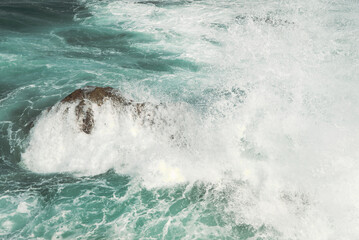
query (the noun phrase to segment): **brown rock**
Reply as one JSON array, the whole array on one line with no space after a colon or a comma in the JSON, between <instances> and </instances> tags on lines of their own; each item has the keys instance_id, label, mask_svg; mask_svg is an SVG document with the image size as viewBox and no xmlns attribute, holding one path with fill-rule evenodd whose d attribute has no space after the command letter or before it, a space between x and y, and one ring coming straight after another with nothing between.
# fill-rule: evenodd
<instances>
[{"instance_id":1,"label":"brown rock","mask_svg":"<svg viewBox=\"0 0 359 240\"><path fill-rule=\"evenodd\" d=\"M182 125L183 117L171 114L173 108L181 109L182 104L155 104L146 102L144 103L137 103L122 96L120 92L110 87L100 87L88 86L77 90L76 90L67 96L53 107L48 108L47 111L61 111L64 115L71 114L75 114L79 130L87 134L91 134L96 124L94 116L95 116L93 108L95 104L100 107L107 101L112 104L114 108L118 113L125 112L127 116L131 116L136 122L144 127L157 131L162 131L168 134L170 139L178 146L186 146L186 140L182 133ZM34 125L32 121L28 126L30 129Z\"/></svg>"},{"instance_id":2,"label":"brown rock","mask_svg":"<svg viewBox=\"0 0 359 240\"><path fill-rule=\"evenodd\" d=\"M133 103L133 101L125 99L119 92L114 89L110 87L98 87L89 86L76 90L64 98L60 103L73 103L77 104L75 108L75 113L79 124L79 128L85 133L90 134L95 126L94 116L93 111L91 107L91 103L94 103L100 106L106 101L109 100L117 107L129 106L133 105L136 115L139 115L145 104Z\"/></svg>"},{"instance_id":3,"label":"brown rock","mask_svg":"<svg viewBox=\"0 0 359 240\"><path fill-rule=\"evenodd\" d=\"M110 87L99 87L89 86L84 88L76 90L66 97L61 101L62 103L67 102L71 102L87 100L92 101L90 102L95 103L100 106L104 103L105 100L110 100L114 102L115 103L117 103L125 105L130 105L131 101L126 100L119 92L114 89Z\"/></svg>"}]
</instances>

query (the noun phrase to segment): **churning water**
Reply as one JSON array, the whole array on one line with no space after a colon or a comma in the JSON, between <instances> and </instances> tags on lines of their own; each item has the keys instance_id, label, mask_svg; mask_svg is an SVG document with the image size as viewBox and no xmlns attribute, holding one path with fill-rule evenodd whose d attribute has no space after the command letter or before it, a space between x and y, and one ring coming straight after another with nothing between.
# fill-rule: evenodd
<instances>
[{"instance_id":1,"label":"churning water","mask_svg":"<svg viewBox=\"0 0 359 240\"><path fill-rule=\"evenodd\" d=\"M328 0L259 1L253 0L162 0L158 1L82 0L2 0L0 7L0 238L9 239L291 239L335 240L359 239L359 2L347 0L332 1ZM172 107L160 109L155 115L166 123L150 127L138 123L125 114L119 114L110 103L93 110L97 125L90 136L78 130L75 119L67 118L55 108L47 110L72 91L87 85L112 87L120 90L124 96L138 102L164 103Z\"/></svg>"}]
</instances>

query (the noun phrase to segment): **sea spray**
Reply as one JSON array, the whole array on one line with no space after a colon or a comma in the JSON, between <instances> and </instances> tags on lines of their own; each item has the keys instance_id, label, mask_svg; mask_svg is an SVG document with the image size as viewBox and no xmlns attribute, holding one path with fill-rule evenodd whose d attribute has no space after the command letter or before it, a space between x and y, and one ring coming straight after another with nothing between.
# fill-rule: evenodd
<instances>
[{"instance_id":1,"label":"sea spray","mask_svg":"<svg viewBox=\"0 0 359 240\"><path fill-rule=\"evenodd\" d=\"M358 142L358 75L358 4L352 1L270 1L266 2L210 1L77 1L83 6L75 11L64 11L74 14L71 22L56 21L31 30L27 28L4 30L0 48L2 52L0 97L1 141L1 198L0 233L3 238L92 238L221 239L358 239ZM165 110L162 115L179 122L168 125L160 125L155 129L142 126L125 114L118 114L112 108L96 109L101 125L90 136L78 131L75 119L65 118L61 111L45 111L73 90L87 85L111 86L138 102L184 104L188 107ZM35 125L31 130L25 126L36 118ZM180 138L170 139L173 132L181 132ZM21 11L17 8L7 8L6 12ZM44 9L40 2L37 7Z\"/></svg>"}]
</instances>

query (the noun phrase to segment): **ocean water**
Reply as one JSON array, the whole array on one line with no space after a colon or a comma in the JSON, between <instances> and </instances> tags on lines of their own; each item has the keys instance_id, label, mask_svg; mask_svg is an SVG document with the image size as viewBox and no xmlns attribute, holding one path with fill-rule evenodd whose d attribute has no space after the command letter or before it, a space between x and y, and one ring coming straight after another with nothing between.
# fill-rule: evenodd
<instances>
[{"instance_id":1,"label":"ocean water","mask_svg":"<svg viewBox=\"0 0 359 240\"><path fill-rule=\"evenodd\" d=\"M270 0L266 1L248 0L142 0L1 0L0 5L0 239L162 239L339 240L359 240L359 2L355 0ZM93 109L97 123L92 134L88 135L78 130L74 119L64 117L60 110L46 110L76 89L88 86L109 86L119 90L124 96L137 102L164 103L171 107L158 110L155 118L166 119L154 127L139 124L125 114L120 114L109 104Z\"/></svg>"}]
</instances>

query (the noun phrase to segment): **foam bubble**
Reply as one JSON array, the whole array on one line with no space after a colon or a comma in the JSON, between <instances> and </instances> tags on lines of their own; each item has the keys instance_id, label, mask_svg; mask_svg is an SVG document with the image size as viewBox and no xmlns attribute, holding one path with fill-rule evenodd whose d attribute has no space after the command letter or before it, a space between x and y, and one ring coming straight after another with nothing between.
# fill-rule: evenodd
<instances>
[{"instance_id":1,"label":"foam bubble","mask_svg":"<svg viewBox=\"0 0 359 240\"><path fill-rule=\"evenodd\" d=\"M20 213L30 213L29 209L28 208L28 204L25 202L20 202L18 206L16 211Z\"/></svg>"}]
</instances>

